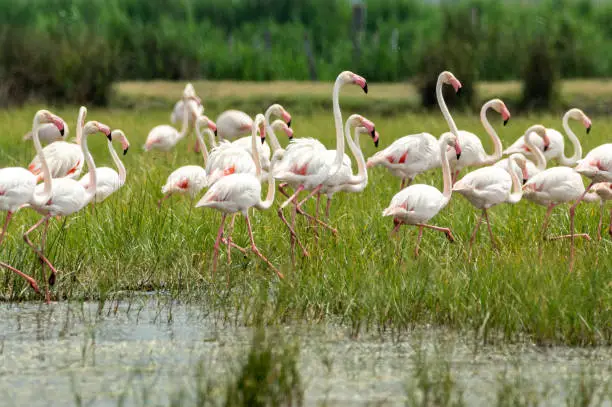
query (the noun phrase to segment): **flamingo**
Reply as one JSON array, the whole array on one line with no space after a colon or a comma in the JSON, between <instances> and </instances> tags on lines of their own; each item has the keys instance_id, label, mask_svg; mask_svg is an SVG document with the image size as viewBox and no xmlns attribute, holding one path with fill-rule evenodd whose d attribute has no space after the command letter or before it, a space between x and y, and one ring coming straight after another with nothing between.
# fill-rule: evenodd
<instances>
[{"instance_id":1,"label":"flamingo","mask_svg":"<svg viewBox=\"0 0 612 407\"><path fill-rule=\"evenodd\" d=\"M473 206L482 211L481 215L477 221L470 239L469 250L470 256L472 246L483 217L486 221L491 241L491 245L496 248L495 238L492 232L487 210L492 207L505 202L513 204L519 202L522 196L521 183L517 174L512 164L521 169L523 174L527 171L525 156L517 153L510 156L505 169L495 166L486 167L477 169L469 173L455 183L452 190L464 196Z\"/></svg>"},{"instance_id":2,"label":"flamingo","mask_svg":"<svg viewBox=\"0 0 612 407\"><path fill-rule=\"evenodd\" d=\"M69 128L66 122L62 120L64 128L64 132L63 135L53 123L45 123L40 125L39 132L39 139L41 143L48 144L52 143L56 141L63 140L67 138L69 134ZM33 131L28 131L23 137L24 141L33 139L32 138Z\"/></svg>"},{"instance_id":3,"label":"flamingo","mask_svg":"<svg viewBox=\"0 0 612 407\"><path fill-rule=\"evenodd\" d=\"M169 125L159 125L153 128L149 133L144 147L145 151L149 151L155 149L168 152L173 149L178 142L186 136L189 130L189 115L191 114L195 121L196 111L192 107L191 101L199 102L199 98L193 94L186 93L183 97L183 102L188 104L189 109L183 109L183 117L181 130L179 132L173 127ZM211 130L216 131L215 122L209 121L209 126Z\"/></svg>"},{"instance_id":4,"label":"flamingo","mask_svg":"<svg viewBox=\"0 0 612 407\"><path fill-rule=\"evenodd\" d=\"M187 83L184 89L183 93L194 97L194 99L189 101L189 106L197 117L204 114L204 107L199 97L197 97L194 87L191 83ZM179 99L175 104L172 112L170 118L172 124L176 124L180 120L183 118L185 105L183 99ZM189 126L195 126L196 122L192 115L188 115Z\"/></svg>"},{"instance_id":5,"label":"flamingo","mask_svg":"<svg viewBox=\"0 0 612 407\"><path fill-rule=\"evenodd\" d=\"M601 229L602 227L605 204L607 201L612 200L612 183L608 182L600 182L595 184L590 188L590 192L597 194L599 198L600 202L600 215L597 228L598 236L598 240L602 240ZM608 229L609 234L612 236L612 208L610 211L610 225Z\"/></svg>"},{"instance_id":6,"label":"flamingo","mask_svg":"<svg viewBox=\"0 0 612 407\"><path fill-rule=\"evenodd\" d=\"M574 234L573 226L574 220L575 208L580 199L589 190L584 187L581 175L572 169L573 168L562 166L549 168L530 178L523 188L525 198L537 204L548 207L542 229L542 236L545 236L545 232L548 226L549 219L554 207L562 203L567 203L573 201L577 202L570 209L570 234L551 238L551 240L566 238L571 238L571 259L573 259L574 247L574 237L580 237L590 240L589 234ZM525 142L530 150L535 154L538 161L545 161L545 158L541 150L535 146L531 140L531 133L535 132L543 138L546 137L547 129L540 125L533 125L525 134ZM573 264L570 260L570 269L573 269Z\"/></svg>"},{"instance_id":7,"label":"flamingo","mask_svg":"<svg viewBox=\"0 0 612 407\"><path fill-rule=\"evenodd\" d=\"M573 108L567 111L563 117L562 124L565 131L573 146L574 152L571 157L565 156L565 151L563 135L557 130L550 128L546 128L547 140L545 140L536 135L532 135L533 144L543 151L546 160L558 159L560 165L567 166L574 166L581 157L582 151L579 141L569 126L569 119L579 120L583 123L588 134L591 128L591 120L587 117L581 109ZM526 144L524 136L521 136L509 147L502 153L509 154L520 152L528 156L534 155Z\"/></svg>"},{"instance_id":8,"label":"flamingo","mask_svg":"<svg viewBox=\"0 0 612 407\"><path fill-rule=\"evenodd\" d=\"M369 168L379 165L387 168L396 176L402 178L400 189L405 188L407 179L407 185L411 184L413 179L419 174L440 166L439 155L438 149L439 145L438 140L432 135L428 133L417 134L405 136L395 141L388 147L368 159L367 166ZM451 130L456 129L456 126L444 100L441 86L445 83L451 83L456 92L460 92L461 84L451 72L445 71L438 76L436 87L436 95L439 106L445 119Z\"/></svg>"},{"instance_id":9,"label":"flamingo","mask_svg":"<svg viewBox=\"0 0 612 407\"><path fill-rule=\"evenodd\" d=\"M173 194L189 194L192 199L207 185L207 175L206 171L203 167L195 165L186 165L175 170L169 175L165 184L162 188L163 197L158 201L158 206L161 207L161 204ZM205 167L208 161L208 151L206 147L200 127L205 124L207 127L204 131L208 134L210 139L214 141L214 135L212 130L208 126L206 116L199 116L196 122L195 130L198 143L201 145L200 151L202 156Z\"/></svg>"},{"instance_id":10,"label":"flamingo","mask_svg":"<svg viewBox=\"0 0 612 407\"><path fill-rule=\"evenodd\" d=\"M444 133L439 142L439 151L442 170L444 187L443 192L432 186L423 184L415 184L407 187L396 194L392 199L389 206L383 211L382 216L392 216L395 224L392 235L396 233L403 224L414 225L419 227L418 235L415 250L415 257L419 256L419 247L424 227L445 233L449 241L453 242L454 238L450 229L426 224L429 220L439 213L449 202L452 195L451 174L447 152L447 147L453 147L458 160L462 153L457 135L450 133Z\"/></svg>"},{"instance_id":11,"label":"flamingo","mask_svg":"<svg viewBox=\"0 0 612 407\"><path fill-rule=\"evenodd\" d=\"M126 178L126 170L124 165L114 149L112 143L114 141L118 141L122 144L123 156L127 154L130 145L127 138L122 130L114 129L108 138L108 150L118 171L108 167L96 167L97 177L96 193L94 202L99 203L105 200L112 194L121 188L125 184ZM91 177L87 173L78 181L85 189L89 189Z\"/></svg>"},{"instance_id":12,"label":"flamingo","mask_svg":"<svg viewBox=\"0 0 612 407\"><path fill-rule=\"evenodd\" d=\"M221 140L227 140L232 141L244 136L248 141L253 122L252 118L247 113L237 110L226 110L217 117L218 135ZM286 122L289 127L291 127L291 116L280 104L273 104L266 110L265 114L266 122L268 123L270 119L270 115L274 114L281 117ZM247 140L244 144L248 144Z\"/></svg>"},{"instance_id":13,"label":"flamingo","mask_svg":"<svg viewBox=\"0 0 612 407\"><path fill-rule=\"evenodd\" d=\"M212 273L216 271L217 262L224 225L227 215L241 212L244 216L248 231L251 245L251 250L266 263L280 278L284 278L283 274L260 252L255 243L248 213L249 208L255 207L260 210L266 210L273 204L275 192L275 182L271 171L267 172L268 190L265 200L261 202L261 184L259 180L262 171L259 158L259 152L256 146L257 128L264 125L265 119L262 114L257 114L252 129L252 150L254 154L253 161L256 168L256 174L233 174L223 177L211 187L196 205L196 207L210 207L222 211L222 219L215 243L214 248ZM239 247L229 240L231 232L227 243L245 253L246 249Z\"/></svg>"},{"instance_id":14,"label":"flamingo","mask_svg":"<svg viewBox=\"0 0 612 407\"><path fill-rule=\"evenodd\" d=\"M67 177L73 179L77 179L81 173L84 161L80 145L81 141L82 129L87 113L86 107L81 106L78 114L76 130L76 143L64 141L56 141L46 146L43 150L52 178L62 178ZM37 176L37 183L43 179L42 166L42 162L38 153L28 166L28 170L32 173Z\"/></svg>"},{"instance_id":15,"label":"flamingo","mask_svg":"<svg viewBox=\"0 0 612 407\"><path fill-rule=\"evenodd\" d=\"M52 188L51 173L46 161L44 152L39 139L39 130L42 124L52 123L62 135L64 131L64 120L46 110L38 110L33 119L32 139L41 163L43 178L42 191L36 187L37 177L30 172L20 167L9 167L0 169L0 210L7 212L0 238L0 247L13 215L25 204L41 204L49 200ZM39 293L38 285L33 278L8 264L0 261L0 266L12 271L26 280L35 292Z\"/></svg>"},{"instance_id":16,"label":"flamingo","mask_svg":"<svg viewBox=\"0 0 612 407\"><path fill-rule=\"evenodd\" d=\"M320 192L317 196L317 216L320 194L326 194L327 198L326 209L326 216L329 217L330 208L333 196L336 192L342 191L353 192L361 192L367 185L367 172L363 154L359 146L359 136L361 132L368 132L371 136L376 147L378 145L379 137L372 122L362 116L357 114L353 114L347 120L345 124L345 136L350 149L356 160L358 167L358 174L353 176L351 161L348 155L344 154L342 166L338 172L334 175L329 177L324 183ZM326 151L326 157L329 162L333 163L336 153L333 149ZM350 128L355 126L355 142L351 137Z\"/></svg>"},{"instance_id":17,"label":"flamingo","mask_svg":"<svg viewBox=\"0 0 612 407\"><path fill-rule=\"evenodd\" d=\"M50 269L52 273L46 286L45 297L47 304L50 300L48 285L54 285L57 271L44 254L45 239L49 221L52 216L68 216L79 211L96 197L97 176L95 164L87 146L87 136L101 131L107 137L112 133L109 127L96 121L90 121L85 124L81 140L81 148L89 169L90 180L88 189L84 188L79 181L69 178L63 178L53 179L50 197L44 201L37 200L25 205L35 210L43 216L40 220L27 230L23 236L26 242L39 257ZM29 235L43 224L45 225L42 234L40 250L30 240ZM45 186L39 184L35 190L40 194Z\"/></svg>"},{"instance_id":18,"label":"flamingo","mask_svg":"<svg viewBox=\"0 0 612 407\"><path fill-rule=\"evenodd\" d=\"M480 113L480 120L487 133L490 137L494 147L494 151L492 155L488 155L485 151L480 138L473 133L462 130L458 132L459 136L459 140L462 150L461 159L450 156L450 167L454 170L453 177L453 185L456 180L459 173L464 167L492 165L502 157L502 144L496 132L489 122L486 115L487 111L492 108L501 115L505 127L511 116L504 102L499 99L491 99L482 106Z\"/></svg>"},{"instance_id":19,"label":"flamingo","mask_svg":"<svg viewBox=\"0 0 612 407\"><path fill-rule=\"evenodd\" d=\"M364 78L350 71L344 71L339 74L335 82L332 96L337 148L334 163L327 162L324 155L327 150L324 145L317 140L312 138L293 139L283 154L274 175L276 179L286 182L294 189L294 193L281 205L278 211L278 215L290 231L292 238L292 242L297 241L301 247L305 257L309 254L299 241L294 229L295 212L301 209L301 203L294 202L294 213L291 226L287 221L282 210L288 205L293 202L302 190L312 190L311 194L302 202L319 192L328 176L336 174L342 165L344 154L343 150L344 144L343 125L339 102L339 90L346 84L354 84L359 86L367 93L367 83ZM320 222L325 226L333 230L329 225Z\"/></svg>"}]
</instances>

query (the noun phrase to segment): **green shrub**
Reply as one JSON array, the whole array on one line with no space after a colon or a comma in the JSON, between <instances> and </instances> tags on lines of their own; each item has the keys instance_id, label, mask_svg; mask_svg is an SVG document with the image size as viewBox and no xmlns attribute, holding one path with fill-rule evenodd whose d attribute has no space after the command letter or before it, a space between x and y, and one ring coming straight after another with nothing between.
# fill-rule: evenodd
<instances>
[{"instance_id":1,"label":"green shrub","mask_svg":"<svg viewBox=\"0 0 612 407\"><path fill-rule=\"evenodd\" d=\"M529 48L527 62L523 76L523 85L521 109L545 109L553 107L559 102L559 68L555 57L554 52L544 36L540 36L533 41Z\"/></svg>"}]
</instances>

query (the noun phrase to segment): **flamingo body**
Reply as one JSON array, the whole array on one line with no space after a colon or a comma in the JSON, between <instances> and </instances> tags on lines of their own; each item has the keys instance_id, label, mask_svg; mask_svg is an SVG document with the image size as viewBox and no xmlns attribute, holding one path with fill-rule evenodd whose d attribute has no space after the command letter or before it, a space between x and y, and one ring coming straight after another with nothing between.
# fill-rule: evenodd
<instances>
[{"instance_id":1,"label":"flamingo body","mask_svg":"<svg viewBox=\"0 0 612 407\"><path fill-rule=\"evenodd\" d=\"M612 143L608 143L599 146L590 151L583 159L578 161L578 165L574 168L577 172L589 178L595 183L602 182L612 182Z\"/></svg>"},{"instance_id":2,"label":"flamingo body","mask_svg":"<svg viewBox=\"0 0 612 407\"><path fill-rule=\"evenodd\" d=\"M108 167L97 167L96 170L97 180L96 187L95 202L98 203L103 201L116 191L121 188L124 184L116 170ZM88 191L90 187L90 181L89 174L85 174L78 182Z\"/></svg>"},{"instance_id":3,"label":"flamingo body","mask_svg":"<svg viewBox=\"0 0 612 407\"><path fill-rule=\"evenodd\" d=\"M227 214L232 213L240 212L246 215L247 209L254 206L260 201L261 189L261 185L258 179L253 174L234 174L228 175L220 179L209 188L196 207L210 207Z\"/></svg>"},{"instance_id":4,"label":"flamingo body","mask_svg":"<svg viewBox=\"0 0 612 407\"><path fill-rule=\"evenodd\" d=\"M169 125L157 125L149 133L145 145L145 151L148 151L152 149L156 149L162 151L170 151L182 137L177 129Z\"/></svg>"},{"instance_id":5,"label":"flamingo body","mask_svg":"<svg viewBox=\"0 0 612 407\"><path fill-rule=\"evenodd\" d=\"M233 174L255 174L256 170L254 161L251 154L241 147L237 147L228 142L221 143L211 151L208 162L206 166L206 172L208 176L208 187L214 184L220 179L225 176Z\"/></svg>"},{"instance_id":6,"label":"flamingo body","mask_svg":"<svg viewBox=\"0 0 612 407\"><path fill-rule=\"evenodd\" d=\"M0 210L5 211L16 212L20 206L31 201L34 195L36 184L36 176L27 170L19 167L12 167L0 169Z\"/></svg>"},{"instance_id":7,"label":"flamingo body","mask_svg":"<svg viewBox=\"0 0 612 407\"><path fill-rule=\"evenodd\" d=\"M196 165L189 165L178 168L169 175L166 183L162 188L162 193L166 194L169 193L188 193L193 199L207 184L207 178L205 169Z\"/></svg>"},{"instance_id":8,"label":"flamingo body","mask_svg":"<svg viewBox=\"0 0 612 407\"><path fill-rule=\"evenodd\" d=\"M543 171L531 178L523 187L525 198L530 200L540 205L549 206L547 205L574 201L581 197L585 190L584 184L581 176L571 168L567 167L553 167Z\"/></svg>"},{"instance_id":9,"label":"flamingo body","mask_svg":"<svg viewBox=\"0 0 612 407\"><path fill-rule=\"evenodd\" d=\"M532 177L540 172L541 172L533 162L527 159L525 162L527 169L527 177L525 177L520 167L512 160L511 163L513 170L517 175L517 177L525 182ZM504 158L494 164L494 166L505 170L508 166L508 158Z\"/></svg>"},{"instance_id":10,"label":"flamingo body","mask_svg":"<svg viewBox=\"0 0 612 407\"><path fill-rule=\"evenodd\" d=\"M184 101L181 99L175 103L173 110L170 117L171 123L175 124L180 121L181 121L184 113ZM189 100L190 107L195 112L197 116L203 115L204 111L204 106L200 104L193 100ZM188 115L188 122L190 126L193 126L195 122L193 115Z\"/></svg>"},{"instance_id":11,"label":"flamingo body","mask_svg":"<svg viewBox=\"0 0 612 407\"><path fill-rule=\"evenodd\" d=\"M228 110L221 113L216 120L218 135L221 139L230 140L234 140L246 135L250 134L253 123L253 119L249 115L244 112L236 110Z\"/></svg>"},{"instance_id":12,"label":"flamingo body","mask_svg":"<svg viewBox=\"0 0 612 407\"><path fill-rule=\"evenodd\" d=\"M426 223L436 215L446 206L448 199L436 188L432 186L423 184L416 184L407 187L396 194L392 199L389 205L383 212L383 216L392 216L397 219L406 224L413 225Z\"/></svg>"},{"instance_id":13,"label":"flamingo body","mask_svg":"<svg viewBox=\"0 0 612 407\"><path fill-rule=\"evenodd\" d=\"M327 179L332 163L327 161L327 150L323 144L317 140L312 138L300 138L298 139L293 139L289 144L274 174L275 178L286 182L294 188L299 185L303 185L305 190L312 189L321 184Z\"/></svg>"},{"instance_id":14,"label":"flamingo body","mask_svg":"<svg viewBox=\"0 0 612 407\"><path fill-rule=\"evenodd\" d=\"M375 154L367 160L367 168L379 165L389 169L396 177L412 179L419 174L427 171L440 165L439 156L439 149L438 142L433 135L426 133L405 136L395 141L389 146L383 150Z\"/></svg>"},{"instance_id":15,"label":"flamingo body","mask_svg":"<svg viewBox=\"0 0 612 407\"><path fill-rule=\"evenodd\" d=\"M46 123L41 125L39 129L39 139L41 143L48 144L53 143L53 142L66 139L69 134L69 130L68 126L65 121L62 120L64 127L64 134L62 135L58 129L54 124L50 123ZM24 135L23 140L30 140L32 137L32 132L30 131Z\"/></svg>"},{"instance_id":16,"label":"flamingo body","mask_svg":"<svg viewBox=\"0 0 612 407\"><path fill-rule=\"evenodd\" d=\"M62 178L67 177L73 179L78 178L82 171L84 161L84 157L80 145L73 143L62 141L56 141L44 147L43 152L50 170L52 178ZM42 167L40 159L37 154L27 168L36 176L38 182L42 180Z\"/></svg>"},{"instance_id":17,"label":"flamingo body","mask_svg":"<svg viewBox=\"0 0 612 407\"><path fill-rule=\"evenodd\" d=\"M544 142L542 138L533 131L530 135L533 144L542 151L547 160L557 159L562 156L564 149L564 139L562 134L557 130L550 128L546 128L546 134L550 141L548 148L544 152ZM533 154L525 142L524 134L516 140L511 146L504 150L503 154L521 153L528 157L533 157Z\"/></svg>"},{"instance_id":18,"label":"flamingo body","mask_svg":"<svg viewBox=\"0 0 612 407\"><path fill-rule=\"evenodd\" d=\"M51 196L48 201L40 205L30 204L32 208L42 215L61 216L67 216L79 211L89 203L90 199L85 188L79 181L69 178L59 178L53 180ZM36 186L35 194L42 194L44 187L43 183Z\"/></svg>"},{"instance_id":19,"label":"flamingo body","mask_svg":"<svg viewBox=\"0 0 612 407\"><path fill-rule=\"evenodd\" d=\"M453 186L453 191L457 192L464 196L472 205L479 209L487 209L499 204L507 201L511 191L512 181L510 174L505 170L496 166L492 166L478 169L467 174ZM522 171L520 176L522 178Z\"/></svg>"}]
</instances>

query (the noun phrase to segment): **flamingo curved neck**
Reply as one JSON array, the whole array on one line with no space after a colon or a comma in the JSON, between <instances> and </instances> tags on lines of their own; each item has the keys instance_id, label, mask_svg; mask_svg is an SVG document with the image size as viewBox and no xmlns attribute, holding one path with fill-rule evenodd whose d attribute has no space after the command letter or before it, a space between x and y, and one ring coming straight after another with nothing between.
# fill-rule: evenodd
<instances>
[{"instance_id":1,"label":"flamingo curved neck","mask_svg":"<svg viewBox=\"0 0 612 407\"><path fill-rule=\"evenodd\" d=\"M447 133L442 139L439 143L441 164L442 168L443 180L443 195L445 199L445 206L451 198L452 191L452 187L451 172L448 159L446 152L447 148L450 144L449 140L449 136Z\"/></svg>"},{"instance_id":2,"label":"flamingo curved neck","mask_svg":"<svg viewBox=\"0 0 612 407\"><path fill-rule=\"evenodd\" d=\"M359 136L361 132L360 128L358 127L355 128L355 140L352 139L350 132L351 128L351 124L348 120L345 126L345 135L349 148L351 152L355 158L358 167L358 171L357 175L351 175L348 181L349 184L358 184L367 183L367 175L366 164L365 159L362 152L360 148L359 140ZM366 184L362 186L365 188Z\"/></svg>"},{"instance_id":3,"label":"flamingo curved neck","mask_svg":"<svg viewBox=\"0 0 612 407\"><path fill-rule=\"evenodd\" d=\"M208 160L208 154L209 154L202 134L200 129L200 125L196 123L195 129L196 135L197 140L200 145L201 152L203 160L204 166L205 167L206 167ZM213 132L209 129L208 128L204 131L208 134L210 140L214 140L214 136Z\"/></svg>"},{"instance_id":4,"label":"flamingo curved neck","mask_svg":"<svg viewBox=\"0 0 612 407\"><path fill-rule=\"evenodd\" d=\"M270 122L270 118L272 114L274 109L274 104L266 110L265 115L265 120L266 132L269 137L272 150L272 154L277 151L281 149L281 146Z\"/></svg>"},{"instance_id":5,"label":"flamingo curved neck","mask_svg":"<svg viewBox=\"0 0 612 407\"><path fill-rule=\"evenodd\" d=\"M90 178L89 183L89 187L90 188L86 189L87 201L88 202L95 197L97 188L97 177L95 164L92 156L89 152L87 142L88 132L83 132L81 143L82 152L83 154L89 170L89 174Z\"/></svg>"},{"instance_id":6,"label":"flamingo curved neck","mask_svg":"<svg viewBox=\"0 0 612 407\"><path fill-rule=\"evenodd\" d=\"M571 166L575 165L578 160L582 158L582 148L579 140L575 134L571 129L569 125L569 121L571 110L566 112L563 118L563 127L567 136L570 140L572 144L574 152L573 152L572 156L568 158L565 154L565 147L563 150L559 159L561 165L567 166Z\"/></svg>"},{"instance_id":7,"label":"flamingo curved neck","mask_svg":"<svg viewBox=\"0 0 612 407\"><path fill-rule=\"evenodd\" d=\"M273 160L267 174L268 191L265 200L257 202L255 206L257 209L264 210L270 208L274 202L275 192L275 181L273 177L274 162ZM255 162L258 181L261 176L261 168L259 151L257 147L257 131L261 122L266 120L263 116L259 115L255 118L252 129L252 144L253 158Z\"/></svg>"},{"instance_id":8,"label":"flamingo curved neck","mask_svg":"<svg viewBox=\"0 0 612 407\"><path fill-rule=\"evenodd\" d=\"M87 110L84 106L80 106L79 113L77 118L76 139L76 143L80 145L81 143L83 131L84 121L86 117L87 111Z\"/></svg>"},{"instance_id":9,"label":"flamingo curved neck","mask_svg":"<svg viewBox=\"0 0 612 407\"><path fill-rule=\"evenodd\" d=\"M456 125L449 111L444 99L442 91L443 79L441 75L440 75L437 82L436 87L436 95L439 106L446 121L452 133L457 137L459 137L459 133Z\"/></svg>"},{"instance_id":10,"label":"flamingo curved neck","mask_svg":"<svg viewBox=\"0 0 612 407\"><path fill-rule=\"evenodd\" d=\"M332 98L333 102L333 109L336 137L336 156L332 167L329 174L331 176L335 175L342 165L344 154L344 136L342 126L342 117L339 102L339 92L344 83L341 77L338 77L334 85Z\"/></svg>"},{"instance_id":11,"label":"flamingo curved neck","mask_svg":"<svg viewBox=\"0 0 612 407\"><path fill-rule=\"evenodd\" d=\"M189 116L190 102L189 104L188 99L184 99L183 102L183 117L182 126L180 131L176 140L177 142L184 138L187 135L189 127L188 120Z\"/></svg>"},{"instance_id":12,"label":"flamingo curved neck","mask_svg":"<svg viewBox=\"0 0 612 407\"><path fill-rule=\"evenodd\" d=\"M538 170L542 171L546 169L547 162L545 156L539 148L533 144L531 137L532 132L529 128L527 132L524 136L525 143L530 150L533 154L535 159L535 164Z\"/></svg>"},{"instance_id":13,"label":"flamingo curved neck","mask_svg":"<svg viewBox=\"0 0 612 407\"><path fill-rule=\"evenodd\" d=\"M120 158L113 147L112 143L109 139L107 142L108 144L108 148L111 155L114 163L118 170L120 182L121 186L125 183L126 179L126 171L125 167Z\"/></svg>"},{"instance_id":14,"label":"flamingo curved neck","mask_svg":"<svg viewBox=\"0 0 612 407\"><path fill-rule=\"evenodd\" d=\"M512 158L508 158L507 163L507 167L506 169L510 176L512 181L512 188L511 193L508 198L507 201L512 204L516 203L520 201L522 197L522 188L521 183L516 173L513 169L513 163L517 165L516 160Z\"/></svg>"},{"instance_id":15,"label":"flamingo curved neck","mask_svg":"<svg viewBox=\"0 0 612 407\"><path fill-rule=\"evenodd\" d=\"M51 173L44 155L43 149L39 139L39 131L40 127L39 118L36 116L34 120L32 134L32 138L34 145L36 151L40 160L42 166L44 187L43 193L38 196L34 195L34 203L38 206L42 206L51 198L52 194L52 180Z\"/></svg>"},{"instance_id":16,"label":"flamingo curved neck","mask_svg":"<svg viewBox=\"0 0 612 407\"><path fill-rule=\"evenodd\" d=\"M480 114L480 119L483 126L490 137L494 147L494 151L492 155L485 155L483 163L485 165L491 165L500 160L502 155L502 144L500 139L495 130L492 126L488 120L486 113L492 106L496 102L490 101L482 106Z\"/></svg>"}]
</instances>

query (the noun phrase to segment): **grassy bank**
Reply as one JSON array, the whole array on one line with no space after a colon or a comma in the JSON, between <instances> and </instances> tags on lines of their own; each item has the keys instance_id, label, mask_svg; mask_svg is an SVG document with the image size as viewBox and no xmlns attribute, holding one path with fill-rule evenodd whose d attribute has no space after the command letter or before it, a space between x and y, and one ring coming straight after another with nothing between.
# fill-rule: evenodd
<instances>
[{"instance_id":1,"label":"grassy bank","mask_svg":"<svg viewBox=\"0 0 612 407\"><path fill-rule=\"evenodd\" d=\"M144 153L141 149L150 127L168 122L169 107L163 110L90 110L87 116L124 130L133 145L125 159L128 175L127 185L115 196L64 221L53 221L50 229L48 254L61 272L53 294L57 300L91 298L106 299L130 295L130 291L163 291L186 301L208 301L211 312L232 323L244 324L295 321L315 322L331 320L352 324L356 334L362 328L402 330L417 324L433 324L471 331L483 341L528 339L543 344L589 345L612 342L612 243L607 235L602 242L577 242L577 268L568 274L568 241L540 243L538 237L545 210L528 202L500 206L490 211L493 228L502 245L499 254L492 251L485 233L479 236L471 262L467 258L467 242L478 213L461 196L454 196L450 204L432 223L452 228L457 240L453 245L438 233L425 231L420 259L412 258L416 229L405 228L397 240L389 239L392 221L380 215L399 188L399 181L380 168L370 171L369 187L360 195L336 195L330 222L338 227L340 235L337 239L323 231L318 243L301 222L299 229L312 257L299 260L294 270L289 259L289 237L273 209L253 215L254 234L260 248L287 277L280 282L266 266L251 256L245 259L236 252L229 267L222 254L218 275L211 277L209 269L213 243L221 216L214 211L195 209L189 199L174 198L159 212L156 205L161 186L173 168L190 163L200 164L200 157L187 149L193 138L183 141L172 154ZM0 119L10 131L0 142L0 166L27 165L33 154L32 146L21 141L21 136L28 130L35 107L0 112ZM402 135L426 130L437 136L447 129L439 113L427 114L404 114L399 118L385 118L378 114L370 115L381 135L381 148ZM1 258L29 273L39 273L40 265L20 236L39 216L25 209L16 215ZM333 145L333 124L330 112L308 115L294 114L295 137L318 136L328 147ZM508 126L499 130L505 146L536 121L560 129L560 115L523 117L515 115ZM1 271L0 292L4 300L41 299L10 272ZM610 139L612 120L598 116L590 136L578 131L586 151ZM577 212L577 230L595 235L599 206L585 203ZM111 165L103 135L92 136L89 143L98 165ZM569 225L566 208L560 207L554 212L550 234L566 233ZM484 133L475 115L456 115L459 128ZM234 233L238 244L245 246L249 240L241 218ZM417 179L441 188L440 173L433 172ZM76 108L58 110L69 122L73 133ZM370 156L377 150L364 139L364 155ZM196 87L206 101L211 99L199 82ZM219 113L210 106L206 109L213 118ZM344 105L345 118L354 110ZM541 262L537 254L540 244L543 249ZM371 102L370 94L360 98ZM491 120L499 128L498 117ZM226 273L231 283L226 287Z\"/></svg>"},{"instance_id":2,"label":"grassy bank","mask_svg":"<svg viewBox=\"0 0 612 407\"><path fill-rule=\"evenodd\" d=\"M232 108L238 108L247 111L255 111L276 101L291 107L294 112L308 114L324 109L331 109L330 91L332 84L327 82L275 81L271 82L193 81L197 92L202 98L207 111L216 112ZM420 101L416 86L410 82L400 83L369 83L370 93L365 99L359 89L343 89L343 104L346 109L357 109L364 113L383 115L399 115L420 110ZM141 109L153 107L161 108L175 102L182 91L185 82L161 81L144 82L140 81L129 81L115 84L111 106ZM590 114L607 114L612 103L612 83L608 81L586 80L564 80L561 85L561 109L571 106L581 107ZM521 96L521 81L505 81L503 82L479 82L476 87L479 105L492 98L497 97L503 99L510 108L517 106Z\"/></svg>"}]
</instances>

